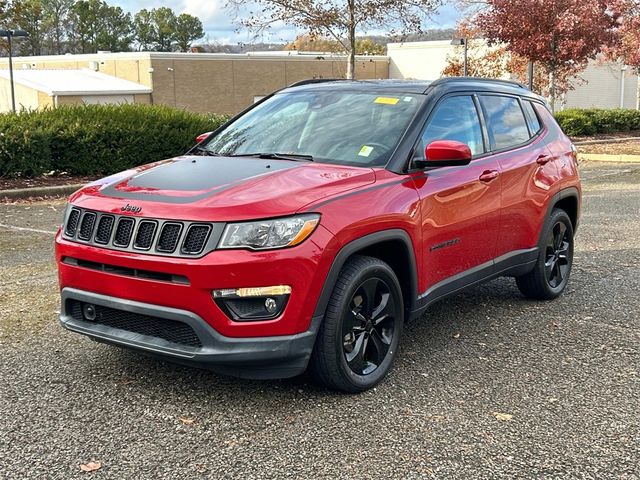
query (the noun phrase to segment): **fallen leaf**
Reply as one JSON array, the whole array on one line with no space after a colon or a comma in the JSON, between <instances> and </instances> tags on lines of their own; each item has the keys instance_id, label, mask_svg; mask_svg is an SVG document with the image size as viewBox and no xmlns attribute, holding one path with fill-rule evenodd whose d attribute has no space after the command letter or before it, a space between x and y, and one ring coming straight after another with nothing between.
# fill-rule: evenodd
<instances>
[{"instance_id":1,"label":"fallen leaf","mask_svg":"<svg viewBox=\"0 0 640 480\"><path fill-rule=\"evenodd\" d=\"M182 417L182 416L178 418L182 423L186 425L190 425L194 424L195 420L192 418L186 417Z\"/></svg>"},{"instance_id":2,"label":"fallen leaf","mask_svg":"<svg viewBox=\"0 0 640 480\"><path fill-rule=\"evenodd\" d=\"M102 466L101 462L97 461L93 461L85 464L80 464L80 469L84 472L92 472L100 469Z\"/></svg>"},{"instance_id":3,"label":"fallen leaf","mask_svg":"<svg viewBox=\"0 0 640 480\"><path fill-rule=\"evenodd\" d=\"M512 420L513 416L513 415L505 413L495 412L493 412L493 414L497 420L502 421L508 421Z\"/></svg>"}]
</instances>

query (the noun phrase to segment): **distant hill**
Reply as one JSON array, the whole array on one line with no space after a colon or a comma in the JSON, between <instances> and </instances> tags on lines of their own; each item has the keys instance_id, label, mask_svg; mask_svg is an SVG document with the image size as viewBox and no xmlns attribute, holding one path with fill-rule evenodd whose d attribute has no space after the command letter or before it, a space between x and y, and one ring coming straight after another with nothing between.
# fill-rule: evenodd
<instances>
[{"instance_id":1,"label":"distant hill","mask_svg":"<svg viewBox=\"0 0 640 480\"><path fill-rule=\"evenodd\" d=\"M200 51L208 53L231 53L240 54L249 52L264 51L280 51L285 49L286 43L261 43L221 44L213 42L211 43L201 44L197 47ZM455 29L433 29L417 34L410 34L402 36L395 36L373 35L358 37L360 39L368 39L385 46L387 43L402 42L428 41L437 40L449 40L455 37Z\"/></svg>"}]
</instances>

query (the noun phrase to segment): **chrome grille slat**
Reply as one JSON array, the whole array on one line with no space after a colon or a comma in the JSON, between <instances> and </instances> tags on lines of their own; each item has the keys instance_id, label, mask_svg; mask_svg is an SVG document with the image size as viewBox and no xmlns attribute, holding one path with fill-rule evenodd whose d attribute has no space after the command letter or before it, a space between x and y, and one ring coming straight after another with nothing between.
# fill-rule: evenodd
<instances>
[{"instance_id":1,"label":"chrome grille slat","mask_svg":"<svg viewBox=\"0 0 640 480\"><path fill-rule=\"evenodd\" d=\"M86 241L90 240L92 236L96 218L96 214L93 212L85 212L82 217L78 233L78 239Z\"/></svg>"},{"instance_id":2,"label":"chrome grille slat","mask_svg":"<svg viewBox=\"0 0 640 480\"><path fill-rule=\"evenodd\" d=\"M130 243L134 228L135 220L131 218L124 217L119 219L113 243L114 246L123 247L127 247Z\"/></svg>"},{"instance_id":3,"label":"chrome grille slat","mask_svg":"<svg viewBox=\"0 0 640 480\"><path fill-rule=\"evenodd\" d=\"M163 226L157 243L156 250L160 252L173 253L177 248L182 230L182 224L180 223L166 222Z\"/></svg>"},{"instance_id":4,"label":"chrome grille slat","mask_svg":"<svg viewBox=\"0 0 640 480\"><path fill-rule=\"evenodd\" d=\"M94 239L95 242L101 244L108 244L110 239L114 223L114 217L110 215L101 215L99 220Z\"/></svg>"},{"instance_id":5,"label":"chrome grille slat","mask_svg":"<svg viewBox=\"0 0 640 480\"><path fill-rule=\"evenodd\" d=\"M79 209L74 208L70 211L65 230L65 234L71 237L75 236L78 225L80 220L81 212Z\"/></svg>"},{"instance_id":6,"label":"chrome grille slat","mask_svg":"<svg viewBox=\"0 0 640 480\"><path fill-rule=\"evenodd\" d=\"M74 206L69 209L62 234L65 239L106 249L139 253L150 255L186 258L198 258L216 249L225 227L225 223L217 223L150 218L127 214L103 213Z\"/></svg>"},{"instance_id":7,"label":"chrome grille slat","mask_svg":"<svg viewBox=\"0 0 640 480\"><path fill-rule=\"evenodd\" d=\"M182 253L194 255L200 253L204 247L208 238L211 228L209 225L203 224L194 224L189 227L187 232L181 249Z\"/></svg>"},{"instance_id":8,"label":"chrome grille slat","mask_svg":"<svg viewBox=\"0 0 640 480\"><path fill-rule=\"evenodd\" d=\"M134 242L134 248L144 250L148 250L151 248L154 238L157 225L157 222L149 220L139 220L138 225Z\"/></svg>"}]
</instances>

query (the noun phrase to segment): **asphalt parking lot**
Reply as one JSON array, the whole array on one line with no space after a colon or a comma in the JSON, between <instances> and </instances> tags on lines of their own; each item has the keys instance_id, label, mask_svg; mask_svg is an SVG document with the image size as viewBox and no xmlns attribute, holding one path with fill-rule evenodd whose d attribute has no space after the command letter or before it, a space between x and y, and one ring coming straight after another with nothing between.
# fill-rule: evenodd
<instances>
[{"instance_id":1,"label":"asphalt parking lot","mask_svg":"<svg viewBox=\"0 0 640 480\"><path fill-rule=\"evenodd\" d=\"M407 325L399 359L390 377L374 391L355 396L326 392L305 378L266 382L236 380L175 365L97 343L63 330L57 323L58 297L51 235L63 212L61 200L0 205L0 478L113 478L118 479L257 478L559 478L638 479L640 470L640 164L586 164L581 167L585 190L583 216L577 239L574 268L567 292L553 303L539 303L522 298L511 279L499 279L429 308L425 318ZM79 465L98 460L102 468L89 474L81 471Z\"/></svg>"}]
</instances>

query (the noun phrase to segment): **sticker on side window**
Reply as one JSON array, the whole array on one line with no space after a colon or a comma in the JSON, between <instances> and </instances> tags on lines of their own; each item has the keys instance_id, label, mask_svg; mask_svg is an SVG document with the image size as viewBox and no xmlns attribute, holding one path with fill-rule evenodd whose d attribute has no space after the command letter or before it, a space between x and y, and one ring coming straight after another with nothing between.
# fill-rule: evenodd
<instances>
[{"instance_id":1,"label":"sticker on side window","mask_svg":"<svg viewBox=\"0 0 640 480\"><path fill-rule=\"evenodd\" d=\"M375 148L367 145L363 145L358 154L358 156L362 156L367 157L371 154L374 149Z\"/></svg>"},{"instance_id":2,"label":"sticker on side window","mask_svg":"<svg viewBox=\"0 0 640 480\"><path fill-rule=\"evenodd\" d=\"M395 105L399 102L400 98L390 97L377 97L374 101L374 103L384 104L391 105Z\"/></svg>"}]
</instances>

